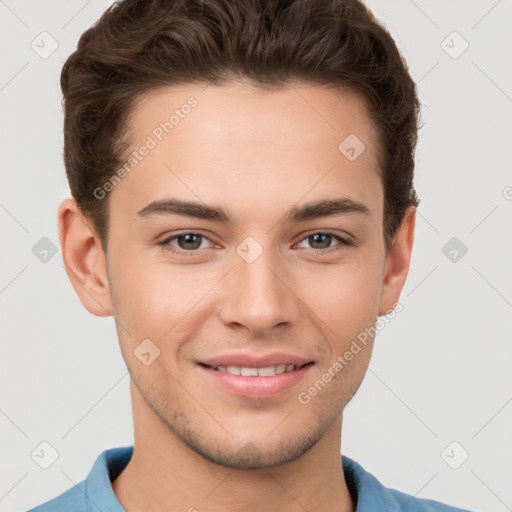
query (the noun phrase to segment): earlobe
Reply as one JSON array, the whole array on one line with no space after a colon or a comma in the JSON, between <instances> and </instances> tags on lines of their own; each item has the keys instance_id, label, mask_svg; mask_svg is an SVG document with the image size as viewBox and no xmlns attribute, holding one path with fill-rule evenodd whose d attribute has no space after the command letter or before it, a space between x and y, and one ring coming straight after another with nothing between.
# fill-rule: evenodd
<instances>
[{"instance_id":1,"label":"earlobe","mask_svg":"<svg viewBox=\"0 0 512 512\"><path fill-rule=\"evenodd\" d=\"M113 316L113 311L109 285L107 277L105 256L99 239L93 230L90 222L84 216L74 199L68 198L59 205L58 214L58 220L59 236L64 264L68 276L76 292L85 308L91 313L98 316Z\"/></svg>"},{"instance_id":2,"label":"earlobe","mask_svg":"<svg viewBox=\"0 0 512 512\"><path fill-rule=\"evenodd\" d=\"M416 214L416 208L412 205L406 211L399 227L396 232L393 240L386 257L379 308L379 316L389 314L394 308L399 299L408 274L414 240L414 234Z\"/></svg>"}]
</instances>

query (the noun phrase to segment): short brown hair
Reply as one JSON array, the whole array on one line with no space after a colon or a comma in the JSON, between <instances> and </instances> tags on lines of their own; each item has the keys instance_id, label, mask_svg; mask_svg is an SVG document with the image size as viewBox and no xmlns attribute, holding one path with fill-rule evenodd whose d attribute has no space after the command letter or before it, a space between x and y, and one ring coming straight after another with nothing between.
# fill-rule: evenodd
<instances>
[{"instance_id":1,"label":"short brown hair","mask_svg":"<svg viewBox=\"0 0 512 512\"><path fill-rule=\"evenodd\" d=\"M375 124L379 140L379 161L384 190L384 239L387 250L408 206L420 203L413 186L414 160L420 110L416 86L392 37L359 0L121 0L109 7L97 22L82 34L75 52L70 55L62 68L61 83L64 99L64 161L72 195L85 215L90 218L105 250L108 233L108 200L98 200L93 192L113 176L123 162L122 155L129 147L129 115L140 96L159 87L207 82L222 84L238 76L263 89L282 86L292 81L359 92L365 98L368 113Z\"/></svg>"}]
</instances>

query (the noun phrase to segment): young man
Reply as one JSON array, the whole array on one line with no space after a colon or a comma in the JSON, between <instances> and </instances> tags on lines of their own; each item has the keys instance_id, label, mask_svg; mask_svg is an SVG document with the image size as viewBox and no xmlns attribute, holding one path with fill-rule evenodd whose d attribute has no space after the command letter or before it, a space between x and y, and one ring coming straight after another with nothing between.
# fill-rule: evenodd
<instances>
[{"instance_id":1,"label":"young man","mask_svg":"<svg viewBox=\"0 0 512 512\"><path fill-rule=\"evenodd\" d=\"M417 137L419 106L415 87L393 39L357 0L236 0L125 0L111 7L81 38L76 52L65 63L61 80L65 102L65 164L73 198L59 205L59 224L63 257L68 275L85 308L94 315L115 317L122 354L130 371L135 445L103 451L85 481L32 511L200 511L306 511L317 512L454 511L462 510L387 488L351 458L340 457L343 410L361 384L370 360L378 317L394 312L407 276L413 244L417 199L413 186L414 154Z\"/></svg>"}]
</instances>

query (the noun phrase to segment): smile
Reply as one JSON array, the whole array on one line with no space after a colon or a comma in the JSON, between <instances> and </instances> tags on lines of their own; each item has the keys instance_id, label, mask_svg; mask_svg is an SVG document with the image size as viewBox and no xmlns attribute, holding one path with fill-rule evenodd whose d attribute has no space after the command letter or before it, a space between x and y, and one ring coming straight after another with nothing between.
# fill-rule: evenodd
<instances>
[{"instance_id":1,"label":"smile","mask_svg":"<svg viewBox=\"0 0 512 512\"><path fill-rule=\"evenodd\" d=\"M313 366L315 362L309 362L302 365L283 364L259 367L238 366L234 365L224 366L216 366L199 363L197 367L201 370L210 384L230 394L247 398L260 399L273 397L281 394L295 386L301 381Z\"/></svg>"},{"instance_id":2,"label":"smile","mask_svg":"<svg viewBox=\"0 0 512 512\"><path fill-rule=\"evenodd\" d=\"M246 377L271 377L285 373L294 371L306 365L301 366L290 364L286 365L281 363L280 365L276 365L259 368L255 367L227 366L218 366L204 365L204 366L220 372L226 372L233 375L240 375ZM305 364L313 364L312 362Z\"/></svg>"}]
</instances>

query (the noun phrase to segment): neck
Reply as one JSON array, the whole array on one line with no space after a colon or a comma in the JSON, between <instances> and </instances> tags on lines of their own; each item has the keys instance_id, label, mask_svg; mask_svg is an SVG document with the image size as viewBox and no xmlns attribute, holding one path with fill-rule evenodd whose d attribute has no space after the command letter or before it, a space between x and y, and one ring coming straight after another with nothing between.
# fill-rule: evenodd
<instances>
[{"instance_id":1,"label":"neck","mask_svg":"<svg viewBox=\"0 0 512 512\"><path fill-rule=\"evenodd\" d=\"M111 484L117 498L127 512L133 512L137 510L170 511L199 511L217 512L273 510L288 512L302 510L354 512L355 506L345 481L340 457L342 417L338 417L325 434L313 447L296 460L279 467L256 469L234 469L216 464L205 459L180 440L159 420L141 397L135 398L132 391L132 402L134 411L134 448L132 457L127 466Z\"/></svg>"}]
</instances>

